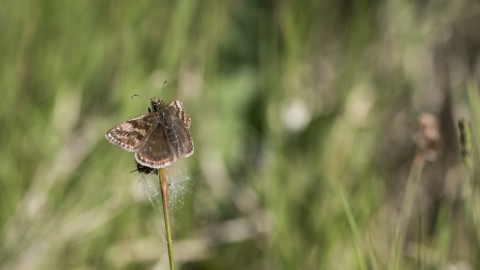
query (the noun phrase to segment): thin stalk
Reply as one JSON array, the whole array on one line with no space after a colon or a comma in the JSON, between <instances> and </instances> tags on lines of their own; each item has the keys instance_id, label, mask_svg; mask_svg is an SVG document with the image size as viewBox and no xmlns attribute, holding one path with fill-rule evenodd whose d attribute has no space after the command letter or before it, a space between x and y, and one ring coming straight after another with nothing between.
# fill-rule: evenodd
<instances>
[{"instance_id":1,"label":"thin stalk","mask_svg":"<svg viewBox=\"0 0 480 270\"><path fill-rule=\"evenodd\" d=\"M474 178L473 158L474 150L474 136L472 128L469 122L462 118L459 120L458 125L460 133L460 142L462 159L466 169L464 185L465 189L470 191L470 195L467 199L466 207L468 211L472 213L472 217L477 239L480 243L479 218L477 208L477 201L476 197L477 189L477 184Z\"/></svg>"},{"instance_id":2,"label":"thin stalk","mask_svg":"<svg viewBox=\"0 0 480 270\"><path fill-rule=\"evenodd\" d=\"M361 247L360 240L360 238L357 225L355 219L351 210L350 205L346 198L345 193L342 187L340 187L340 193L344 208L353 236L353 242L359 263L359 268L362 270L367 270L367 265L365 260L365 256Z\"/></svg>"},{"instance_id":3,"label":"thin stalk","mask_svg":"<svg viewBox=\"0 0 480 270\"><path fill-rule=\"evenodd\" d=\"M169 260L170 270L175 270L173 254L172 241L170 225L169 212L168 204L167 189L165 172L166 170L165 168L161 168L159 169L158 170L158 177L159 177L161 193L162 197L162 201L164 217L166 233L167 241L167 245Z\"/></svg>"},{"instance_id":4,"label":"thin stalk","mask_svg":"<svg viewBox=\"0 0 480 270\"><path fill-rule=\"evenodd\" d=\"M425 160L421 154L417 154L414 159L411 171L408 179L403 202L400 214L399 220L396 225L394 240L392 244L391 253L389 262L388 269L391 270L401 269L401 251L404 244L405 237L412 210L414 206L415 198L416 193L423 169L424 168Z\"/></svg>"},{"instance_id":5,"label":"thin stalk","mask_svg":"<svg viewBox=\"0 0 480 270\"><path fill-rule=\"evenodd\" d=\"M471 170L471 168L467 168L466 178L467 178L464 182L464 188L469 189L470 193L468 198L466 200L467 202L466 207L468 211L472 213L473 224L474 226L477 239L478 243L480 243L480 232L478 228L479 228L480 224L480 219L478 213L477 207L476 190L476 186L473 177L473 173Z\"/></svg>"}]
</instances>

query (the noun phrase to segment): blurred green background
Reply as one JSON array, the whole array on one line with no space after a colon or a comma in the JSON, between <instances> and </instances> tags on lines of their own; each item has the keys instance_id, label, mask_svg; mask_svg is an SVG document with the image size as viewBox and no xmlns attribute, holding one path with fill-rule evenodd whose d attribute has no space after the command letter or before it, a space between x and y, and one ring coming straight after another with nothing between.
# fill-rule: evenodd
<instances>
[{"instance_id":1,"label":"blurred green background","mask_svg":"<svg viewBox=\"0 0 480 270\"><path fill-rule=\"evenodd\" d=\"M471 118L474 131L479 128L479 100L476 80L480 74L480 5L475 1L339 0L245 0L169 0L107 1L1 0L0 11L0 269L167 269L168 263L160 206L151 207L159 197L144 188L156 180L129 172L135 169L133 154L115 148L103 136L111 128L132 117L147 113L148 99L129 99L134 94L160 97L163 80L169 80L162 97L167 102L179 98L192 119L191 131L196 153L167 168L173 214L174 250L177 269L480 269L480 236L475 165L468 171L461 163L456 123L459 117ZM428 112L438 121L440 140L433 149L422 147L422 134L417 131L417 116ZM426 150L430 151L424 166L419 162Z\"/></svg>"}]
</instances>

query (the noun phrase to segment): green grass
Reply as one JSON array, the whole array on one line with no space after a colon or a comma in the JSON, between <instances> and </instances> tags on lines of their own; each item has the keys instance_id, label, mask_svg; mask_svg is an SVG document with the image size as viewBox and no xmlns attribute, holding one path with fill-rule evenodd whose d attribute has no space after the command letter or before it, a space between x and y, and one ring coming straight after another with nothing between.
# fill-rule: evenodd
<instances>
[{"instance_id":1,"label":"green grass","mask_svg":"<svg viewBox=\"0 0 480 270\"><path fill-rule=\"evenodd\" d=\"M196 153L166 169L171 189L181 193L173 211L173 240L177 269L427 269L445 269L452 265L467 264L474 270L480 267L480 230L476 223L478 213L478 160L475 149L469 172L462 164L455 122L462 116L471 122L476 150L480 131L480 99L474 69L477 58L474 43L475 2L413 1L252 1L187 0L135 1L4 1L0 1L0 244L0 269L149 269L168 266L161 216L155 212L143 191L141 176L129 172L135 169L133 154L115 148L103 138L106 131L123 121L147 112L148 100L129 98L136 93L147 97L160 96L163 80L169 80L162 97L166 102L179 98L192 119L191 131ZM425 111L439 116L443 143L438 161L427 161L420 175L412 165L416 152L416 117Z\"/></svg>"}]
</instances>

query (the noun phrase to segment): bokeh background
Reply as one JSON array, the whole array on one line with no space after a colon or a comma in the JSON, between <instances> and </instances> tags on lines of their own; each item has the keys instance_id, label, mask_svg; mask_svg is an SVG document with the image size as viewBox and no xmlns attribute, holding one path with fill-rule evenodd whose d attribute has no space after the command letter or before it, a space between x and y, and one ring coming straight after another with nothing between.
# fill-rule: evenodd
<instances>
[{"instance_id":1,"label":"bokeh background","mask_svg":"<svg viewBox=\"0 0 480 270\"><path fill-rule=\"evenodd\" d=\"M129 172L135 169L133 154L117 149L104 139L105 132L124 121L147 112L148 99L129 99L134 94L160 97L163 81L169 80L161 97L167 102L180 98L192 119L191 133L195 144L195 154L167 168L172 209L175 260L178 269L480 269L480 250L475 162L469 170L462 164L456 121L462 116L478 129L479 106L480 4L476 1L338 0L209 0L67 1L45 0L1 0L0 11L0 269L168 269L161 210L151 177ZM416 124L422 114L433 133L433 142Z\"/></svg>"}]
</instances>

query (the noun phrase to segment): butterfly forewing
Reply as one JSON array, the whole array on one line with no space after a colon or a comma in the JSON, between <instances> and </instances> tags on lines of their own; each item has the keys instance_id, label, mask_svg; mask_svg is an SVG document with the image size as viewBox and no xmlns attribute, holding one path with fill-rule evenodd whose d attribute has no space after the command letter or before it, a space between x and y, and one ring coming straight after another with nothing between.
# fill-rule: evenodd
<instances>
[{"instance_id":1,"label":"butterfly forewing","mask_svg":"<svg viewBox=\"0 0 480 270\"><path fill-rule=\"evenodd\" d=\"M187 128L189 128L191 123L191 119L188 115L184 109L182 102L178 100L175 100L168 104L168 108L172 110L173 114L178 118L185 124Z\"/></svg>"},{"instance_id":2,"label":"butterfly forewing","mask_svg":"<svg viewBox=\"0 0 480 270\"><path fill-rule=\"evenodd\" d=\"M193 154L194 148L189 129L184 126L182 121L175 119L173 122L174 127L173 131L175 139L171 139L171 141L176 143L172 143L172 149L177 157L180 158L187 157Z\"/></svg>"},{"instance_id":3,"label":"butterfly forewing","mask_svg":"<svg viewBox=\"0 0 480 270\"><path fill-rule=\"evenodd\" d=\"M127 151L133 152L139 149L147 140L150 134L153 130L157 123L156 118L156 114L150 113L134 118L130 119L108 131L105 136L109 142L118 147Z\"/></svg>"}]
</instances>

